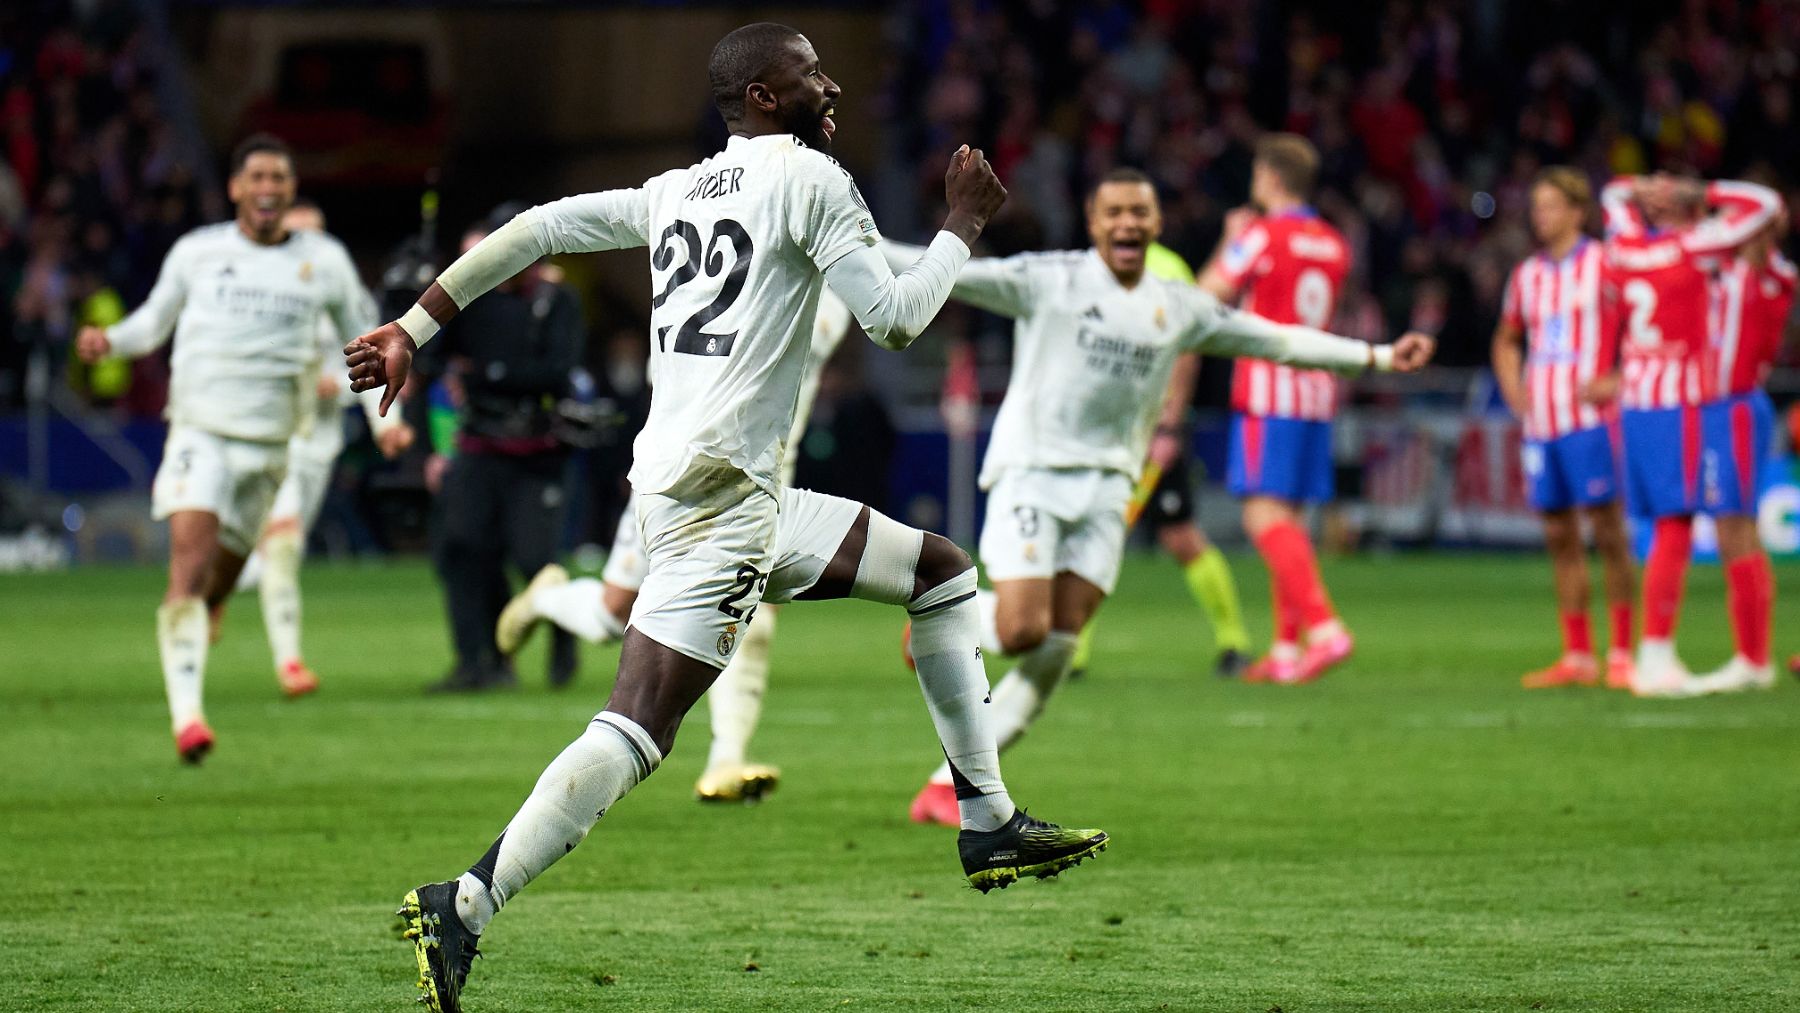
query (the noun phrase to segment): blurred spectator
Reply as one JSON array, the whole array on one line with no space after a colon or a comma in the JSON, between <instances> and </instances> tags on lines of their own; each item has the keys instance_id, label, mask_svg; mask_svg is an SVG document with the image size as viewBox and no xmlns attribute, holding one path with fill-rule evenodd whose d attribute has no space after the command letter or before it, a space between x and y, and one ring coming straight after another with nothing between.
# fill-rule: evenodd
<instances>
[{"instance_id":1,"label":"blurred spectator","mask_svg":"<svg viewBox=\"0 0 1800 1013\"><path fill-rule=\"evenodd\" d=\"M156 101L154 75L144 58L144 42L130 4L40 2L0 6L0 288L10 296L8 318L0 328L0 409L17 406L21 398L20 376L30 348L37 346L64 356L74 325L119 300L132 305L143 299L170 244L203 219L193 173ZM101 377L76 370L77 389L130 413L151 416L161 413L164 355Z\"/></svg>"}]
</instances>

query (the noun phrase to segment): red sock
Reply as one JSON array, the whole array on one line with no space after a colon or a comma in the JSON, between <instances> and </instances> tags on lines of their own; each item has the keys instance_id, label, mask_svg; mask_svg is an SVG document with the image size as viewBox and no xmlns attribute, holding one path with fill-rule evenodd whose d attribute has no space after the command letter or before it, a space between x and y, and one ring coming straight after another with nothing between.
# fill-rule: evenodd
<instances>
[{"instance_id":1,"label":"red sock","mask_svg":"<svg viewBox=\"0 0 1800 1013\"><path fill-rule=\"evenodd\" d=\"M1760 666L1769 664L1771 621L1774 591L1773 572L1766 553L1756 552L1727 564L1728 605L1735 644L1738 652L1753 664Z\"/></svg>"},{"instance_id":2,"label":"red sock","mask_svg":"<svg viewBox=\"0 0 1800 1013\"><path fill-rule=\"evenodd\" d=\"M1266 529L1255 541L1271 572L1272 578L1280 587L1298 624L1309 628L1334 619L1335 613L1321 579L1310 541L1304 530L1292 522L1280 522Z\"/></svg>"},{"instance_id":3,"label":"red sock","mask_svg":"<svg viewBox=\"0 0 1800 1013\"><path fill-rule=\"evenodd\" d=\"M1632 647L1633 629L1632 605L1628 602L1610 605L1611 627L1611 646L1613 650L1629 653Z\"/></svg>"},{"instance_id":4,"label":"red sock","mask_svg":"<svg viewBox=\"0 0 1800 1013\"><path fill-rule=\"evenodd\" d=\"M1561 616L1566 654L1592 655L1592 644L1589 618L1586 612L1564 612Z\"/></svg>"},{"instance_id":5,"label":"red sock","mask_svg":"<svg viewBox=\"0 0 1800 1013\"><path fill-rule=\"evenodd\" d=\"M1275 640L1279 643L1295 644L1299 642L1300 622L1297 611L1287 599L1281 582L1271 579L1271 585L1276 631Z\"/></svg>"},{"instance_id":6,"label":"red sock","mask_svg":"<svg viewBox=\"0 0 1800 1013\"><path fill-rule=\"evenodd\" d=\"M1685 574L1691 551L1691 516L1661 518L1656 521L1652 545L1644 572L1644 636L1648 639L1672 639L1684 592Z\"/></svg>"}]
</instances>

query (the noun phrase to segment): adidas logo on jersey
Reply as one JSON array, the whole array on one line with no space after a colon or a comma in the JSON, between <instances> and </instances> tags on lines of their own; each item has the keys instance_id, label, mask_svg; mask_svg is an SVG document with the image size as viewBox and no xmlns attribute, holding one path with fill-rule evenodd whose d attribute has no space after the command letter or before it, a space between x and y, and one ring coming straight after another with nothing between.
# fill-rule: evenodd
<instances>
[{"instance_id":1,"label":"adidas logo on jersey","mask_svg":"<svg viewBox=\"0 0 1800 1013\"><path fill-rule=\"evenodd\" d=\"M1097 305L1090 305L1086 311L1082 315L1080 319L1100 321L1104 319Z\"/></svg>"}]
</instances>

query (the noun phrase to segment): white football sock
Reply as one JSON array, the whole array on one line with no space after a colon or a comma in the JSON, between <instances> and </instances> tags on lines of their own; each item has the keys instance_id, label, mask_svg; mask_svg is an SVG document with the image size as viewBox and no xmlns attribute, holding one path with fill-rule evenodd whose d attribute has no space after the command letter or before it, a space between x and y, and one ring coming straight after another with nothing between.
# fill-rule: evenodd
<instances>
[{"instance_id":1,"label":"white football sock","mask_svg":"<svg viewBox=\"0 0 1800 1013\"><path fill-rule=\"evenodd\" d=\"M908 606L913 622L912 646L918 677L947 760L946 772L956 786L962 828L983 831L998 829L1014 816L1015 808L1002 781L987 699L989 685L978 648L980 617L974 596L976 572L972 569L918 596Z\"/></svg>"},{"instance_id":2,"label":"white football sock","mask_svg":"<svg viewBox=\"0 0 1800 1013\"><path fill-rule=\"evenodd\" d=\"M162 604L157 611L157 636L173 730L177 733L190 722L203 719L202 702L205 661L210 640L207 608L199 597L187 597Z\"/></svg>"},{"instance_id":3,"label":"white football sock","mask_svg":"<svg viewBox=\"0 0 1800 1013\"><path fill-rule=\"evenodd\" d=\"M777 606L765 604L757 610L734 657L706 694L710 715L712 739L706 768L745 763L749 741L758 725L768 680L770 647L776 621Z\"/></svg>"},{"instance_id":4,"label":"white football sock","mask_svg":"<svg viewBox=\"0 0 1800 1013\"><path fill-rule=\"evenodd\" d=\"M1666 638L1653 638L1645 637L1640 640L1637 659L1638 667L1647 670L1661 669L1677 664L1677 657L1673 641Z\"/></svg>"},{"instance_id":5,"label":"white football sock","mask_svg":"<svg viewBox=\"0 0 1800 1013\"><path fill-rule=\"evenodd\" d=\"M1079 637L1075 632L1052 630L1038 647L1020 656L1018 663L995 687L991 695L991 722L998 750L1003 751L1011 746L1038 717L1049 697L1061 683L1070 669ZM934 774L932 780L938 783L951 783L952 777L946 764Z\"/></svg>"},{"instance_id":6,"label":"white football sock","mask_svg":"<svg viewBox=\"0 0 1800 1013\"><path fill-rule=\"evenodd\" d=\"M996 593L987 589L978 589L976 603L978 611L980 643L983 651L998 658L1005 656L997 626L997 612L998 602Z\"/></svg>"},{"instance_id":7,"label":"white football sock","mask_svg":"<svg viewBox=\"0 0 1800 1013\"><path fill-rule=\"evenodd\" d=\"M527 884L581 842L605 811L658 767L663 757L648 732L629 718L609 711L596 715L582 735L569 745L544 771L531 794L485 856L458 880L457 910L466 927L479 935L497 910Z\"/></svg>"},{"instance_id":8,"label":"white football sock","mask_svg":"<svg viewBox=\"0 0 1800 1013\"><path fill-rule=\"evenodd\" d=\"M574 634L591 643L599 644L624 636L626 617L616 617L605 609L603 583L595 578L580 578L563 585L540 589L532 594L532 607L537 613L560 628Z\"/></svg>"},{"instance_id":9,"label":"white football sock","mask_svg":"<svg viewBox=\"0 0 1800 1013\"><path fill-rule=\"evenodd\" d=\"M300 660L301 600L298 575L302 554L301 534L297 528L286 528L266 534L259 547L264 566L260 581L260 605L271 650L278 672L288 663Z\"/></svg>"}]
</instances>

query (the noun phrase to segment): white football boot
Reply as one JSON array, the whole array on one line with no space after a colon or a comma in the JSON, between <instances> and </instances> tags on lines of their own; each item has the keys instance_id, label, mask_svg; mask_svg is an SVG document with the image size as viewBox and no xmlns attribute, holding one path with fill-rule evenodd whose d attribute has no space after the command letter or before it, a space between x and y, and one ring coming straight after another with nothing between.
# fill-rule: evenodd
<instances>
[{"instance_id":1,"label":"white football boot","mask_svg":"<svg viewBox=\"0 0 1800 1013\"><path fill-rule=\"evenodd\" d=\"M1718 694L1773 689L1776 680L1773 664L1756 665L1740 654L1736 654L1720 669L1694 679L1694 686L1699 694Z\"/></svg>"},{"instance_id":2,"label":"white football boot","mask_svg":"<svg viewBox=\"0 0 1800 1013\"><path fill-rule=\"evenodd\" d=\"M1631 691L1634 696L1642 698L1682 698L1700 695L1697 681L1676 655L1671 642L1646 640L1641 643L1631 682Z\"/></svg>"},{"instance_id":3,"label":"white football boot","mask_svg":"<svg viewBox=\"0 0 1800 1013\"><path fill-rule=\"evenodd\" d=\"M495 637L496 645L502 654L509 656L517 652L544 617L536 609L533 599L537 591L567 584L570 579L566 570L559 564L552 563L543 567L533 578L526 587L511 599L501 612L496 625Z\"/></svg>"}]
</instances>

